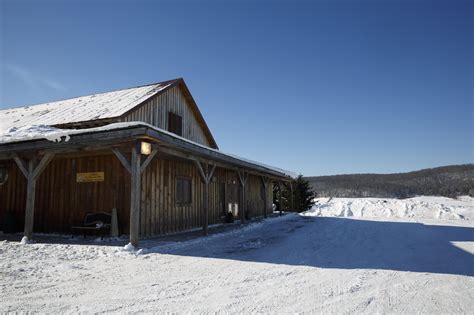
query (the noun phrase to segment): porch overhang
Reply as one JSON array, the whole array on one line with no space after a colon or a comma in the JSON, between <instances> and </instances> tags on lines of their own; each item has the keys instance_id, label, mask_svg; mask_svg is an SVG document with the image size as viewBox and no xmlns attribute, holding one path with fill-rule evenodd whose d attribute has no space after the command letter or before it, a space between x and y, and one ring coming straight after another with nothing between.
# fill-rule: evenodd
<instances>
[{"instance_id":1,"label":"porch overhang","mask_svg":"<svg viewBox=\"0 0 474 315\"><path fill-rule=\"evenodd\" d=\"M70 133L65 133L71 138L67 141L63 140L58 142L51 141L43 138L21 140L12 142L0 143L0 160L12 159L17 155L28 157L49 154L83 153L97 151L109 151L114 148L121 148L126 150L138 141L147 141L158 147L158 151L186 159L210 163L223 168L237 170L245 170L250 173L261 176L266 176L273 180L287 182L292 180L292 176L267 166L218 151L188 140L147 124L140 123L132 124L124 124L118 123L116 128L95 128L80 130L74 130Z\"/></svg>"}]
</instances>

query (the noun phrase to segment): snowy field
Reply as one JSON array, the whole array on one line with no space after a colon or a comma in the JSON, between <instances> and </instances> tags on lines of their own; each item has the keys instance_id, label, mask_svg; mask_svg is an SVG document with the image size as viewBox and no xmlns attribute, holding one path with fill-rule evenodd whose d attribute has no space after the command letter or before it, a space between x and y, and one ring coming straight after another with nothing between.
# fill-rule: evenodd
<instances>
[{"instance_id":1,"label":"snowy field","mask_svg":"<svg viewBox=\"0 0 474 315\"><path fill-rule=\"evenodd\" d=\"M374 199L318 199L317 205L303 215L291 214L262 221L208 237L164 244L157 241L147 241L142 243L146 248L137 253L124 251L122 247L103 244L79 245L32 244L22 245L17 242L0 241L0 312L17 311L30 311L52 313L133 312L144 311L188 313L234 312L293 313L307 312L318 313L438 313L474 313L474 199L465 197L458 200L436 197L420 197L406 200Z\"/></svg>"}]
</instances>

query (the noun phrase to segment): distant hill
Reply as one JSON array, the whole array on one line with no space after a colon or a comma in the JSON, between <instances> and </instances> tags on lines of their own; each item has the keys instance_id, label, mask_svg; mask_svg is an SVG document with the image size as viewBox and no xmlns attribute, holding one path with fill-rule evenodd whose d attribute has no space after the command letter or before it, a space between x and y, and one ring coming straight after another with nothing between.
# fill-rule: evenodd
<instances>
[{"instance_id":1,"label":"distant hill","mask_svg":"<svg viewBox=\"0 0 474 315\"><path fill-rule=\"evenodd\" d=\"M386 174L356 174L327 176L305 177L310 183L318 197L371 197L394 198L407 198L419 195L427 195L453 197L461 195L474 194L474 164L465 164L440 167L404 173Z\"/></svg>"}]
</instances>

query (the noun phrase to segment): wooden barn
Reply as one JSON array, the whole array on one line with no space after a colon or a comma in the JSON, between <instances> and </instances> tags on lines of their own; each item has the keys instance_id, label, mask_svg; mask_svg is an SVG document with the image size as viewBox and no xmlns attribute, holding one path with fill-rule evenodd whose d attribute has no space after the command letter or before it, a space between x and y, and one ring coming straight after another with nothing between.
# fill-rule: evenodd
<instances>
[{"instance_id":1,"label":"wooden barn","mask_svg":"<svg viewBox=\"0 0 474 315\"><path fill-rule=\"evenodd\" d=\"M200 228L207 234L208 225L222 223L230 211L242 224L249 218L266 216L272 212L273 184L292 181L291 173L221 152L183 79L177 79L154 84L25 107L0 110L0 181L0 227L5 227L7 216L31 239L34 233L70 233L72 226L82 224L87 213L110 212L116 209L119 234L129 234L131 244L137 246L140 238Z\"/></svg>"}]
</instances>

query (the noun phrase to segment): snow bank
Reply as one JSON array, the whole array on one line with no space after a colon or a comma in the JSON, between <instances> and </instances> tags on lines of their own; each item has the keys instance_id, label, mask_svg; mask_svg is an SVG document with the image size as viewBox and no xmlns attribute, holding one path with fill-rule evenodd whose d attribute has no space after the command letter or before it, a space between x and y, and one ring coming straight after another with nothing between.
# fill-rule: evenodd
<instances>
[{"instance_id":1,"label":"snow bank","mask_svg":"<svg viewBox=\"0 0 474 315\"><path fill-rule=\"evenodd\" d=\"M123 250L127 252L135 252L136 250L135 246L130 243L129 243L123 247Z\"/></svg>"},{"instance_id":2,"label":"snow bank","mask_svg":"<svg viewBox=\"0 0 474 315\"><path fill-rule=\"evenodd\" d=\"M402 218L417 218L434 219L457 220L474 220L474 198L466 196L455 199L440 197L421 196L402 200L396 199L372 198L316 198L314 206L309 210L303 213L304 216L354 217L381 218L387 218L391 217Z\"/></svg>"},{"instance_id":3,"label":"snow bank","mask_svg":"<svg viewBox=\"0 0 474 315\"><path fill-rule=\"evenodd\" d=\"M29 243L29 240L27 236L23 236L20 242L21 245L25 245Z\"/></svg>"}]
</instances>

